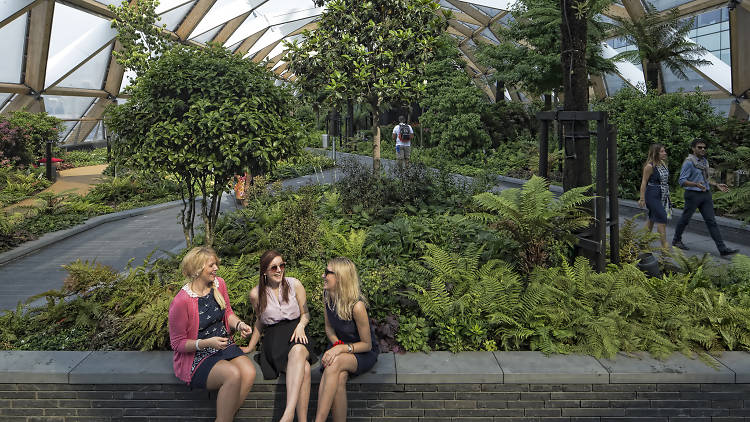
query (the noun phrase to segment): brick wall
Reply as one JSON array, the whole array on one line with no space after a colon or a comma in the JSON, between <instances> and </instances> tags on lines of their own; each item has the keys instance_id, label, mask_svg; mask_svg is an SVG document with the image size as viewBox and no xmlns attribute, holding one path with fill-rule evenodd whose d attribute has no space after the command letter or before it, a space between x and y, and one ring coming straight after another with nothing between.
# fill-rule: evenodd
<instances>
[{"instance_id":1,"label":"brick wall","mask_svg":"<svg viewBox=\"0 0 750 422\"><path fill-rule=\"evenodd\" d=\"M352 383L348 386L349 422L444 421L623 421L630 420L653 421L735 421L750 420L750 384L522 384L476 383L404 384ZM65 422L80 421L213 421L215 393L194 391L177 384L122 384L9 383L0 385L0 421L56 421ZM247 422L278 420L285 402L284 384L259 384L254 387L235 420ZM313 385L309 418L313 419L318 385Z\"/></svg>"}]
</instances>

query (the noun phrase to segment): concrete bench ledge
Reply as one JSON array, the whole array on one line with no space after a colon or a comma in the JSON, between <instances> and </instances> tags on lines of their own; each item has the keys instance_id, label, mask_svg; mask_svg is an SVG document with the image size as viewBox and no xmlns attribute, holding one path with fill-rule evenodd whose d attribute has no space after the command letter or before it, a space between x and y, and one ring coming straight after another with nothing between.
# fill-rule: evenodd
<instances>
[{"instance_id":1,"label":"concrete bench ledge","mask_svg":"<svg viewBox=\"0 0 750 422\"><path fill-rule=\"evenodd\" d=\"M448 352L381 354L377 364L371 371L351 381L361 384L479 384L484 383L503 384L635 384L639 383L678 384L690 383L721 384L750 383L750 352L727 352L710 359L712 367L698 359L691 359L681 354L675 354L663 361L641 354L631 357L621 354L612 359L599 359L584 355L556 355L546 356L539 352L467 352L456 354ZM88 351L0 351L0 383L32 384L37 383L76 384L183 384L173 374L171 352ZM283 376L277 380L263 380L258 367L256 384L278 384L284 382ZM313 366L313 383L318 382L320 378L319 363Z\"/></svg>"}]
</instances>

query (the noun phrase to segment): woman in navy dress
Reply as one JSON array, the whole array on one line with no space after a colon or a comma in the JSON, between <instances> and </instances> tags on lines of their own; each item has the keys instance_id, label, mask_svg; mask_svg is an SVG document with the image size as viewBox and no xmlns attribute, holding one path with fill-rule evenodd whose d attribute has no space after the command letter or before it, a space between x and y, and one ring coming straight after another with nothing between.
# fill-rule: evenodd
<instances>
[{"instance_id":1,"label":"woman in navy dress","mask_svg":"<svg viewBox=\"0 0 750 422\"><path fill-rule=\"evenodd\" d=\"M346 421L347 407L346 382L349 377L358 375L367 371L375 365L379 351L374 331L370 325L365 303L360 291L358 274L355 265L348 258L338 257L328 262L324 274L325 332L331 343L321 359L322 378L320 382L316 422L324 422L332 410L333 422Z\"/></svg>"},{"instance_id":2,"label":"woman in navy dress","mask_svg":"<svg viewBox=\"0 0 750 422\"><path fill-rule=\"evenodd\" d=\"M640 207L646 207L649 212L646 227L650 233L655 223L660 237L661 246L664 251L667 251L669 247L666 237L666 226L668 218L671 216L671 206L669 186L669 173L666 163L667 153L665 147L660 144L654 144L649 148L648 157L643 169L643 174L640 189L640 198L638 202Z\"/></svg>"}]
</instances>

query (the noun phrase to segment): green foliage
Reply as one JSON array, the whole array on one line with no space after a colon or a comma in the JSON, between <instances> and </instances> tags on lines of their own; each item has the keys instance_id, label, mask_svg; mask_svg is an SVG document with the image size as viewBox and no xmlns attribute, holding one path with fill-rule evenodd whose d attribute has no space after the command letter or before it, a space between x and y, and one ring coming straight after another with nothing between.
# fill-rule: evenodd
<instances>
[{"instance_id":1,"label":"green foliage","mask_svg":"<svg viewBox=\"0 0 750 422\"><path fill-rule=\"evenodd\" d=\"M98 165L107 163L107 148L98 148L89 150L85 149L79 150L62 151L60 158L64 159L65 163L66 164L72 167L78 167Z\"/></svg>"},{"instance_id":2,"label":"green foliage","mask_svg":"<svg viewBox=\"0 0 750 422\"><path fill-rule=\"evenodd\" d=\"M496 70L493 79L537 95L561 90L563 74L561 66L561 33L562 15L559 0L523 0L515 3L511 8L512 19L507 21L507 26L498 24L493 28L499 39L499 43L484 43L478 45L478 57L482 63ZM615 68L612 62L603 58L600 43L605 35L606 26L592 18L597 14L587 12L589 17L586 47L586 63L590 74L601 74L607 72L614 72ZM596 4L595 8L602 7Z\"/></svg>"},{"instance_id":3,"label":"green foliage","mask_svg":"<svg viewBox=\"0 0 750 422\"><path fill-rule=\"evenodd\" d=\"M637 227L637 219L644 214L639 214L631 218L626 218L623 225L620 227L619 236L619 254L621 263L635 263L641 254L652 251L651 243L659 239L659 233L650 232L644 227Z\"/></svg>"},{"instance_id":4,"label":"green foliage","mask_svg":"<svg viewBox=\"0 0 750 422\"><path fill-rule=\"evenodd\" d=\"M60 131L62 127L62 121L44 112L34 113L21 110L13 112L9 117L4 116L0 117L0 166L4 166L10 163L23 166L31 164L44 154L46 143L50 142L56 144L59 140Z\"/></svg>"},{"instance_id":5,"label":"green foliage","mask_svg":"<svg viewBox=\"0 0 750 422\"><path fill-rule=\"evenodd\" d=\"M524 273L529 273L534 267L548 265L565 246L572 246L574 239L573 232L589 226L591 217L582 210L582 205L593 198L586 193L591 187L580 187L571 189L556 199L549 189L549 183L544 179L534 175L523 187L504 190L498 195L487 192L476 195L474 199L485 212L470 214L472 218L483 222L492 228L506 232L520 245L519 266Z\"/></svg>"},{"instance_id":6,"label":"green foliage","mask_svg":"<svg viewBox=\"0 0 750 422\"><path fill-rule=\"evenodd\" d=\"M427 352L431 351L428 341L432 331L426 320L423 318L412 315L413 316L399 318L399 329L396 338L401 346L408 352Z\"/></svg>"},{"instance_id":7,"label":"green foliage","mask_svg":"<svg viewBox=\"0 0 750 422\"><path fill-rule=\"evenodd\" d=\"M689 143L696 138L713 139L712 133L721 121L721 117L717 115L711 106L708 97L700 92L690 93L671 93L660 95L653 91L643 94L634 88L624 88L615 95L596 105L595 109L609 112L609 120L618 130L618 166L620 186L619 196L630 199L637 199L644 164L649 146L655 142L664 145L669 155L668 164L671 179L670 185L675 186L683 160L689 152Z\"/></svg>"},{"instance_id":8,"label":"green foliage","mask_svg":"<svg viewBox=\"0 0 750 422\"><path fill-rule=\"evenodd\" d=\"M447 25L438 4L431 0L379 0L363 2L356 0L331 0L325 2L326 6L316 29L303 31L302 41L288 44L289 52L286 58L290 65L290 70L300 78L294 83L303 91L314 97L327 99L329 103L338 104L351 99L359 103L368 103L372 111L371 118L373 133L373 153L377 159L380 153L380 135L377 125L381 111L385 105L392 104L399 106L410 104L424 92L424 66L432 58L432 45ZM375 170L379 167L379 159L374 161Z\"/></svg>"},{"instance_id":9,"label":"green foliage","mask_svg":"<svg viewBox=\"0 0 750 422\"><path fill-rule=\"evenodd\" d=\"M310 174L319 173L326 169L332 168L334 164L333 160L323 155L315 154L302 150L298 156L289 157L288 159L280 161L273 170L270 175L270 180L276 180L291 179ZM317 139L318 143L314 144L315 148L319 146L320 137L318 135Z\"/></svg>"},{"instance_id":10,"label":"green foliage","mask_svg":"<svg viewBox=\"0 0 750 422\"><path fill-rule=\"evenodd\" d=\"M269 241L284 257L288 262L296 263L305 256L317 256L320 250L320 238L319 221L315 213L318 198L317 193L313 190L295 196L293 200L289 202L283 212L285 218L275 227L270 229Z\"/></svg>"},{"instance_id":11,"label":"green foliage","mask_svg":"<svg viewBox=\"0 0 750 422\"><path fill-rule=\"evenodd\" d=\"M30 197L35 193L47 188L51 183L40 174L14 169L10 167L0 167L0 208L13 204Z\"/></svg>"},{"instance_id":12,"label":"green foliage","mask_svg":"<svg viewBox=\"0 0 750 422\"><path fill-rule=\"evenodd\" d=\"M117 30L118 34L117 38L122 46L120 51L113 51L114 58L126 69L135 72L136 76L141 76L147 71L155 58L160 56L170 49L173 44L168 35L162 31L166 30L166 24L159 26L155 23L162 19L156 14L155 10L160 1L156 0L140 0L132 4L124 0L119 7L114 5L107 6L114 15L111 26Z\"/></svg>"},{"instance_id":13,"label":"green foliage","mask_svg":"<svg viewBox=\"0 0 750 422\"><path fill-rule=\"evenodd\" d=\"M657 9L652 3L644 1L645 13L638 18L633 19L616 16L613 17L617 25L616 34L622 36L638 48L620 53L612 59L618 61L623 59L628 60L637 65L647 64L646 80L648 88L657 89L660 93L664 91L662 66L666 67L681 79L688 80L684 69L711 63L700 56L707 51L704 47L690 40L687 36L693 28L695 18L684 18L676 6L665 13Z\"/></svg>"},{"instance_id":14,"label":"green foliage","mask_svg":"<svg viewBox=\"0 0 750 422\"><path fill-rule=\"evenodd\" d=\"M271 170L277 161L296 153L302 127L291 115L291 96L287 90L275 86L270 72L264 67L242 58L221 47L195 48L180 45L173 47L151 63L149 67L129 89L130 98L127 103L108 109L108 126L119 135L114 151L117 159L131 167L158 175L170 174L179 185L185 203L181 220L187 244L192 244L194 233L193 222L196 214L200 214L206 227L206 243L211 245L222 192L234 176L248 171L253 175L263 174ZM196 208L196 196L202 195L201 208Z\"/></svg>"}]
</instances>

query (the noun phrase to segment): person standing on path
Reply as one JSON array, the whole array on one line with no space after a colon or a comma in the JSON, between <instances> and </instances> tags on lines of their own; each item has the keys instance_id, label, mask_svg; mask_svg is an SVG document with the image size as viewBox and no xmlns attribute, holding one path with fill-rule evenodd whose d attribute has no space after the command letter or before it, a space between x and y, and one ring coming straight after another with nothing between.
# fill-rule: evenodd
<instances>
[{"instance_id":1,"label":"person standing on path","mask_svg":"<svg viewBox=\"0 0 750 422\"><path fill-rule=\"evenodd\" d=\"M411 146L410 142L413 136L414 132L411 126L407 124L405 118L402 114L399 118L399 124L395 126L392 132L392 136L396 143L396 147L397 163L399 168L403 168L409 163Z\"/></svg>"},{"instance_id":2,"label":"person standing on path","mask_svg":"<svg viewBox=\"0 0 750 422\"><path fill-rule=\"evenodd\" d=\"M683 213L677 224L673 238L672 245L684 250L689 250L681 240L682 235L696 209L699 209L710 234L716 245L721 256L727 256L738 252L738 249L730 249L724 243L715 219L715 215L710 187L713 186L723 192L730 190L725 184L711 182L709 178L709 164L706 156L707 142L697 137L691 144L692 153L683 162L679 178L679 184L685 188L684 196L685 204Z\"/></svg>"},{"instance_id":3,"label":"person standing on path","mask_svg":"<svg viewBox=\"0 0 750 422\"><path fill-rule=\"evenodd\" d=\"M669 172L666 163L667 153L665 147L660 144L654 144L649 148L647 160L644 166L640 192L639 206L647 208L649 212L646 227L650 233L655 223L660 237L661 246L663 251L668 251L669 247L666 236L666 224L668 219L671 218L671 206L669 184Z\"/></svg>"}]
</instances>

